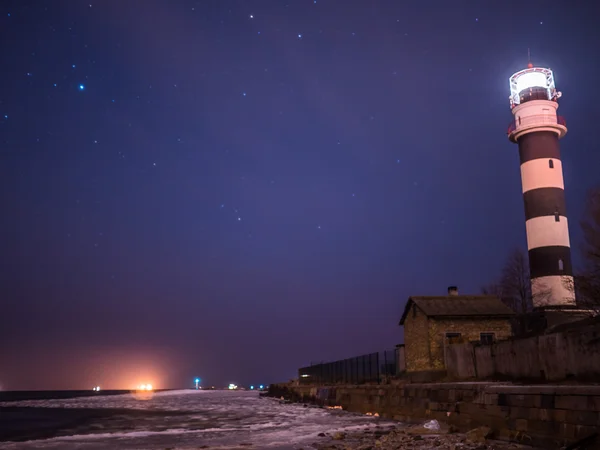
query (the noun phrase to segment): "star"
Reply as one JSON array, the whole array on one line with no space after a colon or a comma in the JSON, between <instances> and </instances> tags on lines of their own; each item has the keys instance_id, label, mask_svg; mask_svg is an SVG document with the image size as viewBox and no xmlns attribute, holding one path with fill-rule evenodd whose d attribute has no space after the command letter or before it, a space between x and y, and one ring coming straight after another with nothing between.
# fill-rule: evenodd
<instances>
[{"instance_id":1,"label":"star","mask_svg":"<svg viewBox=\"0 0 600 450\"><path fill-rule=\"evenodd\" d=\"M247 95L246 92L244 92L241 94L245 97Z\"/></svg>"},{"instance_id":2,"label":"star","mask_svg":"<svg viewBox=\"0 0 600 450\"><path fill-rule=\"evenodd\" d=\"M251 13L249 16L250 19L253 19L254 17Z\"/></svg>"},{"instance_id":3,"label":"star","mask_svg":"<svg viewBox=\"0 0 600 450\"><path fill-rule=\"evenodd\" d=\"M238 217L237 220L240 221L241 221L241 217Z\"/></svg>"},{"instance_id":4,"label":"star","mask_svg":"<svg viewBox=\"0 0 600 450\"><path fill-rule=\"evenodd\" d=\"M297 35L298 39L302 39L302 34L299 34Z\"/></svg>"},{"instance_id":5,"label":"star","mask_svg":"<svg viewBox=\"0 0 600 450\"><path fill-rule=\"evenodd\" d=\"M80 91L83 91L85 88L86 87L82 84L80 84L78 88L79 88Z\"/></svg>"}]
</instances>

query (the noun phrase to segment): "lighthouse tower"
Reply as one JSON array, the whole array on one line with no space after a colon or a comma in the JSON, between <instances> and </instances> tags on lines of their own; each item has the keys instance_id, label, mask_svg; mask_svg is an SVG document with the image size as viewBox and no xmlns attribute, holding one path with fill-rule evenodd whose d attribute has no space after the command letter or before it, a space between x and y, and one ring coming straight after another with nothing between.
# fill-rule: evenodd
<instances>
[{"instance_id":1,"label":"lighthouse tower","mask_svg":"<svg viewBox=\"0 0 600 450\"><path fill-rule=\"evenodd\" d=\"M510 105L514 119L508 130L508 137L511 142L518 144L521 168L522 189L525 209L527 239L533 303L534 309L551 309L556 308L571 309L575 307L575 297L573 291L573 277L567 216L566 211L562 165L560 157L559 140L566 135L567 129L565 119L557 115L558 103L561 93L556 91L553 73L549 68L534 67L530 62L527 68L510 76Z\"/></svg>"}]
</instances>

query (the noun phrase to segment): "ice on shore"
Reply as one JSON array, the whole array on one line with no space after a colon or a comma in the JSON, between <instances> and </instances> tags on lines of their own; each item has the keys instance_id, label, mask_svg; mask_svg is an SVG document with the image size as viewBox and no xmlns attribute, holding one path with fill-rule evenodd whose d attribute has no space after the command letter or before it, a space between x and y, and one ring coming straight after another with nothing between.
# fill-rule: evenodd
<instances>
[{"instance_id":1,"label":"ice on shore","mask_svg":"<svg viewBox=\"0 0 600 450\"><path fill-rule=\"evenodd\" d=\"M0 446L8 450L51 449L165 449L196 449L205 445L211 448L237 448L241 445L245 447L281 449L310 448L312 443L326 438L318 434L327 433L359 431L377 424L384 425L389 422L370 416L354 414L339 410L330 410L305 406L300 404L284 404L274 399L260 398L256 392L208 391L188 390L155 393L151 396L142 398L132 394L116 396L101 396L55 400L34 400L0 403L0 406L22 406L42 408L113 409L115 414L70 428L60 430L60 436L49 439L15 443L3 442Z\"/></svg>"}]
</instances>

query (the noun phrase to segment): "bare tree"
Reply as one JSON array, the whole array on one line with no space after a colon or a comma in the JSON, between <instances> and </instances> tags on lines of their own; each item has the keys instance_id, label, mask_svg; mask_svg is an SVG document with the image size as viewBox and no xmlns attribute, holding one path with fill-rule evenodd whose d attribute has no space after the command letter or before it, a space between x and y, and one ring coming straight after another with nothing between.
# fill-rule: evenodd
<instances>
[{"instance_id":1,"label":"bare tree","mask_svg":"<svg viewBox=\"0 0 600 450\"><path fill-rule=\"evenodd\" d=\"M530 275L527 255L520 249L514 249L509 255L503 267L498 281L490 284L482 288L482 293L488 295L493 295L497 296L508 306L518 313L524 313L532 309L532 300Z\"/></svg>"},{"instance_id":2,"label":"bare tree","mask_svg":"<svg viewBox=\"0 0 600 450\"><path fill-rule=\"evenodd\" d=\"M600 186L588 191L581 228L583 233L583 244L581 247L581 254L583 262L581 269L578 274L574 277L574 282L570 280L566 281L568 287L576 296L577 302L580 307L595 310L600 310Z\"/></svg>"}]
</instances>

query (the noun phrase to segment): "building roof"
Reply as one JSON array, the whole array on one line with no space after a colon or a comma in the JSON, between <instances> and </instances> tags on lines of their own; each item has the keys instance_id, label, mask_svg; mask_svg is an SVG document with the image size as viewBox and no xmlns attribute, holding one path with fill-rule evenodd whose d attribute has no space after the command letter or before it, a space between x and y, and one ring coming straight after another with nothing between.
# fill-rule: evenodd
<instances>
[{"instance_id":1,"label":"building roof","mask_svg":"<svg viewBox=\"0 0 600 450\"><path fill-rule=\"evenodd\" d=\"M449 317L471 317L484 316L509 317L516 314L497 297L491 296L449 295L451 296L424 296L410 297L406 305L402 316L400 320L400 325L403 325L412 304L414 304L429 317L438 317L442 316Z\"/></svg>"}]
</instances>

